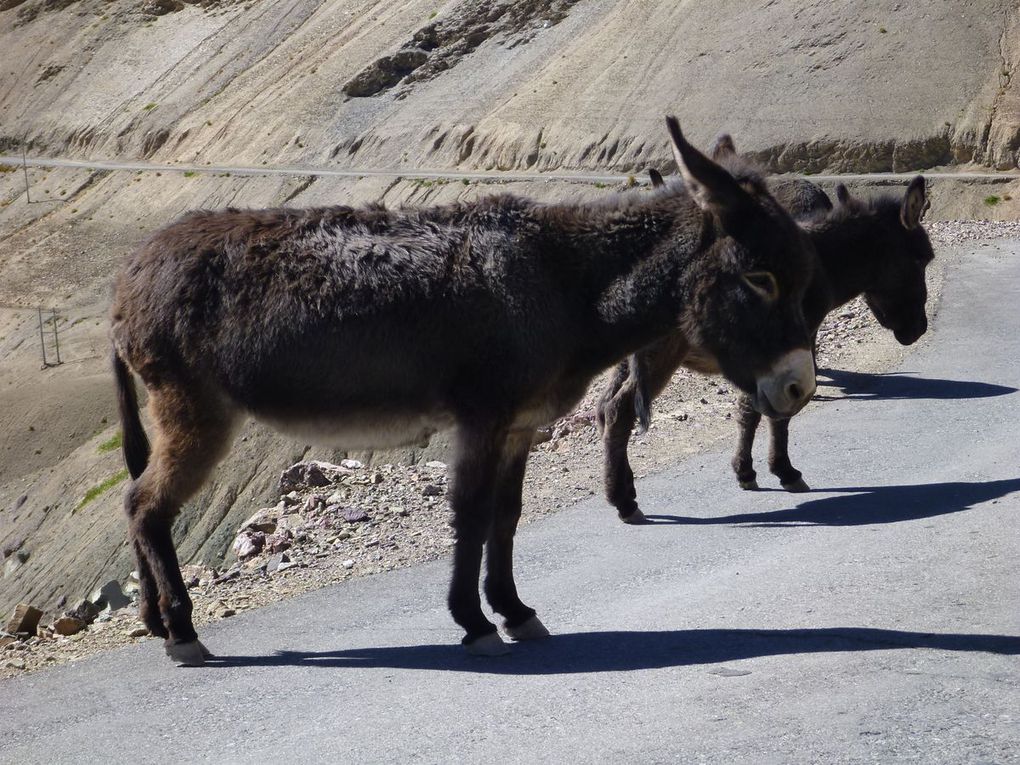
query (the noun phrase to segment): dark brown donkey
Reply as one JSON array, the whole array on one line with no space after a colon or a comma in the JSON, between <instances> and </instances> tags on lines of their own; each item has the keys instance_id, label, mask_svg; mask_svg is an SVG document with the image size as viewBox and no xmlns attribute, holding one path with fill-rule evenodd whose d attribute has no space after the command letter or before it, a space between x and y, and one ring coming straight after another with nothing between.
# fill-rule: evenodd
<instances>
[{"instance_id":1,"label":"dark brown donkey","mask_svg":"<svg viewBox=\"0 0 1020 765\"><path fill-rule=\"evenodd\" d=\"M837 189L838 205L834 208L822 189L805 180L775 180L774 196L796 215L814 244L820 260L804 297L804 314L813 336L828 312L862 294L881 325L893 331L898 341L908 346L927 331L925 269L934 257L930 242L920 222L927 205L924 178L917 175L901 198L884 197L865 202L852 197L842 184ZM640 523L645 519L637 504L633 473L628 460L627 444L636 421L647 430L650 404L681 365L698 372L713 372L703 361L699 346L681 331L666 336L620 363L598 405L597 418L604 444L604 475L607 497L625 523ZM739 443L732 464L741 488L758 489L752 458L752 444L763 412L741 395L738 404ZM793 467L788 454L789 417L767 411L771 428L769 467L787 491L808 491L801 473ZM745 187L756 188L764 184L759 170L736 154L730 137L720 136L712 153ZM662 183L660 174L653 173L653 185Z\"/></svg>"},{"instance_id":2,"label":"dark brown donkey","mask_svg":"<svg viewBox=\"0 0 1020 765\"><path fill-rule=\"evenodd\" d=\"M540 204L506 195L431 209L395 211L342 207L191 213L156 233L129 261L117 280L112 308L112 338L127 465L133 478L125 502L140 578L142 620L178 663L201 664L203 656L171 536L171 521L229 448L238 421L249 414L287 433L324 439L348 448L380 448L418 442L440 429L454 428L456 445L450 495L456 539L449 607L470 652L492 656L508 649L482 610L478 587L483 548L487 544L485 596L513 640L541 638L549 632L517 595L512 569L513 540L521 508L522 480L535 429L572 409L597 373L677 327L695 340L703 355L765 411L794 414L814 392L814 372L801 305L814 257L809 240L767 192L745 190L729 173L687 144L673 118L666 121L685 183L593 204ZM156 435L151 451L139 418L130 371L144 380Z\"/></svg>"}]
</instances>

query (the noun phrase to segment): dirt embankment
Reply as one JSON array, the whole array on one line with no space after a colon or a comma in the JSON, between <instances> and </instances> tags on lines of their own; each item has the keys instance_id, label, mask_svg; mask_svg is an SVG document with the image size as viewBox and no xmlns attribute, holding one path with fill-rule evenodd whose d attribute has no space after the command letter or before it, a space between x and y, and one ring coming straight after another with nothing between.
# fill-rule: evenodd
<instances>
[{"instance_id":1,"label":"dirt embankment","mask_svg":"<svg viewBox=\"0 0 1020 765\"><path fill-rule=\"evenodd\" d=\"M1016 168L1020 137L1020 86L1015 75L1020 55L1020 11L1008 0L951 0L938 4L845 0L704 3L668 0L600 4L591 0L454 0L445 4L416 0L396 5L375 0L265 0L256 3L104 0L8 0L0 9L0 46L5 52L0 100L0 150L11 150L27 139L32 151L57 155L149 157L183 161L356 166L639 170L670 163L660 124L664 112L677 112L693 137L705 143L722 128L741 136L743 147L782 172L910 170L971 161L997 168Z\"/></svg>"}]
</instances>

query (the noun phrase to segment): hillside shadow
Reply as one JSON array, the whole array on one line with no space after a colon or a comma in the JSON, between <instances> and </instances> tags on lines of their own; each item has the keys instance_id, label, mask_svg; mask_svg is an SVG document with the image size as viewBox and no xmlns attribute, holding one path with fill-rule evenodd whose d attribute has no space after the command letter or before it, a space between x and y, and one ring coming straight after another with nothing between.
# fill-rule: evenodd
<instances>
[{"instance_id":1,"label":"hillside shadow","mask_svg":"<svg viewBox=\"0 0 1020 765\"><path fill-rule=\"evenodd\" d=\"M512 675L547 675L627 671L716 664L770 656L904 649L923 649L1020 655L1020 637L990 634L939 634L856 627L787 630L712 629L668 631L615 631L561 634L540 641L514 645L511 656L484 658L468 656L461 646L433 644L363 648L321 652L281 651L268 656L222 656L210 658L205 667L258 667L379 668L414 670L433 670Z\"/></svg>"},{"instance_id":2,"label":"hillside shadow","mask_svg":"<svg viewBox=\"0 0 1020 765\"><path fill-rule=\"evenodd\" d=\"M903 522L960 512L982 503L995 500L1020 490L1020 478L980 482L955 482L894 486L831 488L820 490L827 492L845 492L839 496L810 499L788 509L710 517L691 517L647 513L646 519L651 524L707 525L730 524L745 524L757 527L777 527L801 525L848 526Z\"/></svg>"},{"instance_id":3,"label":"hillside shadow","mask_svg":"<svg viewBox=\"0 0 1020 765\"><path fill-rule=\"evenodd\" d=\"M832 369L819 369L818 390L815 397L820 400L831 400L835 398L844 398L864 400L913 399L947 400L985 398L1006 395L1017 392L1017 388L975 381L962 381L919 377L900 372L878 373L864 373ZM842 396L825 395L824 388L837 388L842 392Z\"/></svg>"}]
</instances>

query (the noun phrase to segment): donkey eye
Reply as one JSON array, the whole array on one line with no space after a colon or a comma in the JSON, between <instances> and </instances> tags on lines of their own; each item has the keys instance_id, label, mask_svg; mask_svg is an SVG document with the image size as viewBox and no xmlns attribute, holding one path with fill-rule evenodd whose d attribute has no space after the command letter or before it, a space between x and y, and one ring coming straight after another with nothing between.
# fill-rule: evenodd
<instances>
[{"instance_id":1,"label":"donkey eye","mask_svg":"<svg viewBox=\"0 0 1020 765\"><path fill-rule=\"evenodd\" d=\"M771 272L764 271L760 272L750 272L742 274L742 279L749 288L769 303L775 302L779 297L779 289L777 281L774 275Z\"/></svg>"}]
</instances>

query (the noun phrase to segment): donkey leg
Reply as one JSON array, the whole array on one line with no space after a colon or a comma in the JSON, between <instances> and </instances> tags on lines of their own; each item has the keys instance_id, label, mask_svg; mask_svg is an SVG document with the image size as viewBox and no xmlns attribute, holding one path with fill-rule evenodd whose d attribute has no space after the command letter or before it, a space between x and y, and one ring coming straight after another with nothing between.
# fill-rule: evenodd
<instances>
[{"instance_id":1,"label":"donkey leg","mask_svg":"<svg viewBox=\"0 0 1020 765\"><path fill-rule=\"evenodd\" d=\"M548 636L548 631L537 618L535 610L525 605L519 598L513 575L513 555L514 537L522 509L522 487L533 431L512 435L508 440L500 462L497 484L493 498L493 520L486 548L487 573L484 588L487 599L493 610L505 617L504 631L514 640L536 639Z\"/></svg>"},{"instance_id":2,"label":"donkey leg","mask_svg":"<svg viewBox=\"0 0 1020 765\"><path fill-rule=\"evenodd\" d=\"M505 430L494 428L469 428L461 426L457 435L458 445L450 492L455 540L453 574L448 597L448 604L452 617L466 631L462 643L471 654L493 656L508 653L509 649L499 636L495 625L488 620L482 611L479 587L483 546L492 526L493 496L506 436Z\"/></svg>"},{"instance_id":3,"label":"donkey leg","mask_svg":"<svg viewBox=\"0 0 1020 765\"><path fill-rule=\"evenodd\" d=\"M738 428L738 439L737 450L732 460L731 464L737 478L740 488L747 490L755 490L759 488L756 478L756 473L753 467L753 459L752 450L756 431L762 416L753 407L751 398L742 394L737 401L738 414L737 418Z\"/></svg>"},{"instance_id":4,"label":"donkey leg","mask_svg":"<svg viewBox=\"0 0 1020 765\"><path fill-rule=\"evenodd\" d=\"M165 639L169 637L169 633L163 623L159 606L159 591L147 560L138 543L133 541L134 550L139 582L139 618L148 629L151 634Z\"/></svg>"},{"instance_id":5,"label":"donkey leg","mask_svg":"<svg viewBox=\"0 0 1020 765\"><path fill-rule=\"evenodd\" d=\"M600 403L600 411L604 424L602 435L604 464L604 482L607 499L617 509L619 517L624 523L635 524L644 522L644 516L637 505L633 470L629 464L628 443L636 418L634 407L634 388L624 384L613 396Z\"/></svg>"},{"instance_id":6,"label":"donkey leg","mask_svg":"<svg viewBox=\"0 0 1020 765\"><path fill-rule=\"evenodd\" d=\"M143 473L130 487L125 499L130 535L138 556L140 580L146 570L158 594L158 607L163 629L157 630L154 615L148 610L143 612L150 630L165 637L167 654L175 661L184 665L201 665L208 653L198 640L192 621L192 604L182 577L172 538L172 523L182 504L196 492L227 448L231 419L212 405L203 410L200 396L166 385L150 393L150 406L156 424L157 436L149 464ZM152 603L150 586L147 603ZM152 607L143 603L143 610Z\"/></svg>"},{"instance_id":7,"label":"donkey leg","mask_svg":"<svg viewBox=\"0 0 1020 765\"><path fill-rule=\"evenodd\" d=\"M789 430L790 418L770 419L771 439L770 443L769 462L770 471L779 478L783 488L790 492L805 492L811 490L803 479L801 472L793 467L788 452Z\"/></svg>"},{"instance_id":8,"label":"donkey leg","mask_svg":"<svg viewBox=\"0 0 1020 765\"><path fill-rule=\"evenodd\" d=\"M596 420L603 443L604 466L603 470L605 491L608 501L617 509L620 519L626 523L640 523L645 519L637 505L633 473L628 460L627 445L636 417L634 410L635 387L628 384L629 372L629 362L625 361L617 366L609 383L596 407Z\"/></svg>"}]
</instances>

